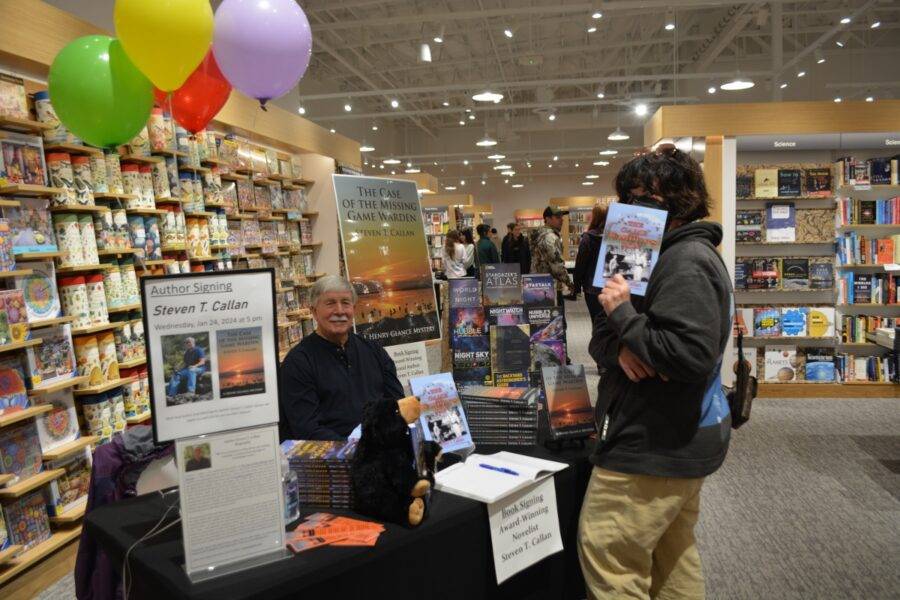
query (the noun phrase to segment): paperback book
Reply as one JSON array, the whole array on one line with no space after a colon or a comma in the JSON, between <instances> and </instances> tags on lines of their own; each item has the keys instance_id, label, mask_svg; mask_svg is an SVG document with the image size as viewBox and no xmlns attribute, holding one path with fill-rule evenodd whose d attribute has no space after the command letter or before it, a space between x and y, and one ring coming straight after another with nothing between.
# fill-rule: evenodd
<instances>
[{"instance_id":1,"label":"paperback book","mask_svg":"<svg viewBox=\"0 0 900 600\"><path fill-rule=\"evenodd\" d=\"M834 307L817 306L808 308L807 323L808 337L834 338L835 334L835 311Z\"/></svg>"},{"instance_id":2,"label":"paperback book","mask_svg":"<svg viewBox=\"0 0 900 600\"><path fill-rule=\"evenodd\" d=\"M787 243L796 241L796 212L794 203L768 203L766 210L766 241L772 243Z\"/></svg>"},{"instance_id":3,"label":"paperback book","mask_svg":"<svg viewBox=\"0 0 900 600\"><path fill-rule=\"evenodd\" d=\"M810 289L810 264L808 258L781 258L782 284L783 290L803 290Z\"/></svg>"},{"instance_id":4,"label":"paperback book","mask_svg":"<svg viewBox=\"0 0 900 600\"><path fill-rule=\"evenodd\" d=\"M556 303L556 298L555 283L552 276L548 274L522 274L523 298L523 302L526 308L539 307L553 307Z\"/></svg>"},{"instance_id":5,"label":"paperback book","mask_svg":"<svg viewBox=\"0 0 900 600\"><path fill-rule=\"evenodd\" d=\"M770 307L756 307L754 310L754 321L753 319L754 335L757 337L776 337L781 335L781 312L778 308Z\"/></svg>"},{"instance_id":6,"label":"paperback book","mask_svg":"<svg viewBox=\"0 0 900 600\"><path fill-rule=\"evenodd\" d=\"M813 197L830 197L832 194L832 174L830 168L815 168L807 169L805 173L806 192L806 196Z\"/></svg>"},{"instance_id":7,"label":"paperback book","mask_svg":"<svg viewBox=\"0 0 900 600\"><path fill-rule=\"evenodd\" d=\"M797 366L798 365L796 348L792 347L772 346L766 346L765 351L765 357L764 380L770 382L775 382L784 383L794 381L798 379Z\"/></svg>"},{"instance_id":8,"label":"paperback book","mask_svg":"<svg viewBox=\"0 0 900 600\"><path fill-rule=\"evenodd\" d=\"M492 376L492 385L496 387L511 387L526 388L530 387L530 376L528 371L516 371L512 372L494 372Z\"/></svg>"},{"instance_id":9,"label":"paperback book","mask_svg":"<svg viewBox=\"0 0 900 600\"><path fill-rule=\"evenodd\" d=\"M786 337L807 337L808 333L807 326L807 321L808 313L806 307L782 307L781 323L782 335Z\"/></svg>"},{"instance_id":10,"label":"paperback book","mask_svg":"<svg viewBox=\"0 0 900 600\"><path fill-rule=\"evenodd\" d=\"M452 452L466 455L474 449L465 414L451 373L440 374L410 378L410 386L413 394L419 398L421 403L421 411L420 420L426 440L438 442L444 452Z\"/></svg>"},{"instance_id":11,"label":"paperback book","mask_svg":"<svg viewBox=\"0 0 900 600\"><path fill-rule=\"evenodd\" d=\"M834 266L832 260L820 260L812 259L809 264L810 284L810 289L818 290L819 289L832 289L834 286Z\"/></svg>"},{"instance_id":12,"label":"paperback book","mask_svg":"<svg viewBox=\"0 0 900 600\"><path fill-rule=\"evenodd\" d=\"M529 325L499 325L490 327L491 368L494 373L503 372L527 372L531 364Z\"/></svg>"},{"instance_id":13,"label":"paperback book","mask_svg":"<svg viewBox=\"0 0 900 600\"><path fill-rule=\"evenodd\" d=\"M522 287L521 266L517 263L496 263L482 265L483 284L482 286L484 306L501 306L522 304Z\"/></svg>"},{"instance_id":14,"label":"paperback book","mask_svg":"<svg viewBox=\"0 0 900 600\"><path fill-rule=\"evenodd\" d=\"M21 206L3 208L3 216L8 219L12 237L12 245L14 254L57 251L56 241L49 209L49 201L41 198L31 198L24 197L15 199Z\"/></svg>"},{"instance_id":15,"label":"paperback book","mask_svg":"<svg viewBox=\"0 0 900 600\"><path fill-rule=\"evenodd\" d=\"M755 197L760 198L774 198L778 196L778 169L757 168L754 173L755 187Z\"/></svg>"},{"instance_id":16,"label":"paperback book","mask_svg":"<svg viewBox=\"0 0 900 600\"><path fill-rule=\"evenodd\" d=\"M780 285L780 274L779 259L762 257L764 258L755 258L750 261L750 275L747 281L747 288L753 290L770 290L777 289Z\"/></svg>"},{"instance_id":17,"label":"paperback book","mask_svg":"<svg viewBox=\"0 0 900 600\"><path fill-rule=\"evenodd\" d=\"M48 516L43 495L40 489L28 493L4 505L3 509L4 519L8 523L10 542L14 545L22 545L26 551L49 539L51 535Z\"/></svg>"},{"instance_id":18,"label":"paperback book","mask_svg":"<svg viewBox=\"0 0 900 600\"><path fill-rule=\"evenodd\" d=\"M522 305L509 305L505 306L493 306L487 307L487 315L488 329L495 325L517 325L526 323L524 308Z\"/></svg>"},{"instance_id":19,"label":"paperback book","mask_svg":"<svg viewBox=\"0 0 900 600\"><path fill-rule=\"evenodd\" d=\"M595 432L595 423L586 381L584 365L566 365L542 368L543 387L547 405L548 430L552 440L571 439L585 437Z\"/></svg>"},{"instance_id":20,"label":"paperback book","mask_svg":"<svg viewBox=\"0 0 900 600\"><path fill-rule=\"evenodd\" d=\"M805 351L806 358L805 365L805 380L816 382L833 382L836 378L836 374L833 350L826 348L810 348Z\"/></svg>"},{"instance_id":21,"label":"paperback book","mask_svg":"<svg viewBox=\"0 0 900 600\"><path fill-rule=\"evenodd\" d=\"M491 361L490 342L488 336L469 336L471 337L458 338L457 344L453 347L453 364L455 369L463 369L483 367L491 367Z\"/></svg>"},{"instance_id":22,"label":"paperback book","mask_svg":"<svg viewBox=\"0 0 900 600\"><path fill-rule=\"evenodd\" d=\"M643 296L646 292L646 287L653 269L658 259L662 237L665 231L668 213L666 211L614 202L609 207L603 238L599 252L597 265L593 280L593 286L598 289L604 287L606 280L618 274L629 282L631 294Z\"/></svg>"},{"instance_id":23,"label":"paperback book","mask_svg":"<svg viewBox=\"0 0 900 600\"><path fill-rule=\"evenodd\" d=\"M736 242L762 242L763 218L763 211L759 210L736 210Z\"/></svg>"},{"instance_id":24,"label":"paperback book","mask_svg":"<svg viewBox=\"0 0 900 600\"><path fill-rule=\"evenodd\" d=\"M76 377L77 368L71 332L71 325L65 324L54 327L48 327L41 330L42 343L38 346L28 348L26 352L28 369L28 382L31 387L36 387Z\"/></svg>"},{"instance_id":25,"label":"paperback book","mask_svg":"<svg viewBox=\"0 0 900 600\"><path fill-rule=\"evenodd\" d=\"M458 339L463 337L482 336L487 335L487 323L484 309L480 307L473 308L451 308L449 313L451 333L451 344L454 348Z\"/></svg>"},{"instance_id":26,"label":"paperback book","mask_svg":"<svg viewBox=\"0 0 900 600\"><path fill-rule=\"evenodd\" d=\"M801 196L801 171L798 169L778 169L778 197L797 197Z\"/></svg>"},{"instance_id":27,"label":"paperback book","mask_svg":"<svg viewBox=\"0 0 900 600\"><path fill-rule=\"evenodd\" d=\"M0 474L13 474L22 480L38 473L42 470L42 456L40 443L35 425L30 419L0 429Z\"/></svg>"},{"instance_id":28,"label":"paperback book","mask_svg":"<svg viewBox=\"0 0 900 600\"><path fill-rule=\"evenodd\" d=\"M474 278L463 278L459 279L449 279L449 303L451 308L473 308L482 306L480 282Z\"/></svg>"}]
</instances>

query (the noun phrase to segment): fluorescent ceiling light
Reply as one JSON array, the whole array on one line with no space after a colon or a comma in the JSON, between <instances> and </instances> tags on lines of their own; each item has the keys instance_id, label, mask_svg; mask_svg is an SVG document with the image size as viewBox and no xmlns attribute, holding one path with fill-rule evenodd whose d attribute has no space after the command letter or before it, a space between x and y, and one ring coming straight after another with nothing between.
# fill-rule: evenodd
<instances>
[{"instance_id":1,"label":"fluorescent ceiling light","mask_svg":"<svg viewBox=\"0 0 900 600\"><path fill-rule=\"evenodd\" d=\"M674 12L671 10L667 10L665 18L665 24L664 26L665 30L670 31L674 30L676 26Z\"/></svg>"},{"instance_id":2,"label":"fluorescent ceiling light","mask_svg":"<svg viewBox=\"0 0 900 600\"><path fill-rule=\"evenodd\" d=\"M524 187L524 184L518 183L510 185L512 188L519 189Z\"/></svg>"},{"instance_id":3,"label":"fluorescent ceiling light","mask_svg":"<svg viewBox=\"0 0 900 600\"><path fill-rule=\"evenodd\" d=\"M304 115L306 114L306 110L304 106L302 106L302 105L298 107L298 112L300 115Z\"/></svg>"},{"instance_id":4,"label":"fluorescent ceiling light","mask_svg":"<svg viewBox=\"0 0 900 600\"><path fill-rule=\"evenodd\" d=\"M504 165L494 165L493 170L501 171L506 170L512 169L512 166L507 164L502 164Z\"/></svg>"},{"instance_id":5,"label":"fluorescent ceiling light","mask_svg":"<svg viewBox=\"0 0 900 600\"><path fill-rule=\"evenodd\" d=\"M470 113L468 116L468 118L470 121L474 121L476 118L475 114L474 113Z\"/></svg>"},{"instance_id":6,"label":"fluorescent ceiling light","mask_svg":"<svg viewBox=\"0 0 900 600\"><path fill-rule=\"evenodd\" d=\"M821 49L822 48L817 48L814 53L817 65L818 64L822 64L826 62L826 58L823 53Z\"/></svg>"},{"instance_id":7,"label":"fluorescent ceiling light","mask_svg":"<svg viewBox=\"0 0 900 600\"><path fill-rule=\"evenodd\" d=\"M618 154L618 150L609 149L605 149L607 150L600 151L599 154L603 156L612 156Z\"/></svg>"},{"instance_id":8,"label":"fluorescent ceiling light","mask_svg":"<svg viewBox=\"0 0 900 600\"><path fill-rule=\"evenodd\" d=\"M845 33L838 37L835 41L836 45L841 48L845 47L849 39L849 33L845 31Z\"/></svg>"},{"instance_id":9,"label":"fluorescent ceiling light","mask_svg":"<svg viewBox=\"0 0 900 600\"><path fill-rule=\"evenodd\" d=\"M602 12L598 11L596 11L591 15L593 19L598 20L596 19L601 19L603 15Z\"/></svg>"},{"instance_id":10,"label":"fluorescent ceiling light","mask_svg":"<svg viewBox=\"0 0 900 600\"><path fill-rule=\"evenodd\" d=\"M585 176L585 179L593 180L599 178L599 175L595 174L589 174Z\"/></svg>"},{"instance_id":11,"label":"fluorescent ceiling light","mask_svg":"<svg viewBox=\"0 0 900 600\"><path fill-rule=\"evenodd\" d=\"M595 182L591 181L586 181L581 183L584 186L593 186Z\"/></svg>"},{"instance_id":12,"label":"fluorescent ceiling light","mask_svg":"<svg viewBox=\"0 0 900 600\"><path fill-rule=\"evenodd\" d=\"M498 142L494 139L487 135L486 134L483 138L476 142L476 145L480 147L490 147L495 146Z\"/></svg>"},{"instance_id":13,"label":"fluorescent ceiling light","mask_svg":"<svg viewBox=\"0 0 900 600\"><path fill-rule=\"evenodd\" d=\"M799 72L798 70L797 77L800 78L805 77L806 73L806 71L804 70L800 70Z\"/></svg>"},{"instance_id":14,"label":"fluorescent ceiling light","mask_svg":"<svg viewBox=\"0 0 900 600\"><path fill-rule=\"evenodd\" d=\"M390 165L394 165L399 164L402 162L398 159L394 158L386 158L388 159L383 159L383 164Z\"/></svg>"},{"instance_id":15,"label":"fluorescent ceiling light","mask_svg":"<svg viewBox=\"0 0 900 600\"><path fill-rule=\"evenodd\" d=\"M493 154L487 157L487 158L491 160L501 160L505 158L506 158L506 156L502 154Z\"/></svg>"},{"instance_id":16,"label":"fluorescent ceiling light","mask_svg":"<svg viewBox=\"0 0 900 600\"><path fill-rule=\"evenodd\" d=\"M428 43L422 43L419 48L419 54L418 56L419 62L426 63L432 63L432 58L430 46Z\"/></svg>"},{"instance_id":17,"label":"fluorescent ceiling light","mask_svg":"<svg viewBox=\"0 0 900 600\"><path fill-rule=\"evenodd\" d=\"M845 25L850 23L852 20L853 19L849 16L845 16L841 18L840 23Z\"/></svg>"},{"instance_id":18,"label":"fluorescent ceiling light","mask_svg":"<svg viewBox=\"0 0 900 600\"><path fill-rule=\"evenodd\" d=\"M720 89L728 91L739 91L752 88L755 84L751 79L742 79L739 75L733 80L720 85Z\"/></svg>"},{"instance_id":19,"label":"fluorescent ceiling light","mask_svg":"<svg viewBox=\"0 0 900 600\"><path fill-rule=\"evenodd\" d=\"M414 167L410 167L410 168L405 169L405 173L410 174L414 174L422 172L418 168Z\"/></svg>"},{"instance_id":20,"label":"fluorescent ceiling light","mask_svg":"<svg viewBox=\"0 0 900 600\"><path fill-rule=\"evenodd\" d=\"M444 189L448 191L454 191L458 188L455 186L449 185L451 186L445 186L445 188Z\"/></svg>"},{"instance_id":21,"label":"fluorescent ceiling light","mask_svg":"<svg viewBox=\"0 0 900 600\"><path fill-rule=\"evenodd\" d=\"M360 147L359 151L365 153L374 151L375 149L374 147L365 143Z\"/></svg>"},{"instance_id":22,"label":"fluorescent ceiling light","mask_svg":"<svg viewBox=\"0 0 900 600\"><path fill-rule=\"evenodd\" d=\"M869 15L868 20L869 27L872 29L875 29L881 26L881 22L879 18L873 13Z\"/></svg>"},{"instance_id":23,"label":"fluorescent ceiling light","mask_svg":"<svg viewBox=\"0 0 900 600\"><path fill-rule=\"evenodd\" d=\"M649 110L647 105L643 103L640 103L635 106L635 113L639 116L643 116L647 115Z\"/></svg>"},{"instance_id":24,"label":"fluorescent ceiling light","mask_svg":"<svg viewBox=\"0 0 900 600\"><path fill-rule=\"evenodd\" d=\"M614 131L609 134L607 139L611 141L622 141L630 139L630 135L623 130L618 126Z\"/></svg>"},{"instance_id":25,"label":"fluorescent ceiling light","mask_svg":"<svg viewBox=\"0 0 900 600\"><path fill-rule=\"evenodd\" d=\"M601 160L597 160L599 161L594 161L593 164L595 166L599 166L604 167L610 165L609 161Z\"/></svg>"},{"instance_id":26,"label":"fluorescent ceiling light","mask_svg":"<svg viewBox=\"0 0 900 600\"><path fill-rule=\"evenodd\" d=\"M587 33L592 34L590 33L594 33L597 31L597 27L595 26L589 26L587 29Z\"/></svg>"},{"instance_id":27,"label":"fluorescent ceiling light","mask_svg":"<svg viewBox=\"0 0 900 600\"><path fill-rule=\"evenodd\" d=\"M442 25L438 33L434 36L433 40L434 42L439 44L443 43L444 39L445 31L445 27L446 26Z\"/></svg>"},{"instance_id":28,"label":"fluorescent ceiling light","mask_svg":"<svg viewBox=\"0 0 900 600\"><path fill-rule=\"evenodd\" d=\"M513 170L509 170L501 172L501 176L502 175L510 177L514 176L517 173Z\"/></svg>"},{"instance_id":29,"label":"fluorescent ceiling light","mask_svg":"<svg viewBox=\"0 0 900 600\"><path fill-rule=\"evenodd\" d=\"M466 123L465 120L460 120L459 123L460 126L465 126Z\"/></svg>"}]
</instances>

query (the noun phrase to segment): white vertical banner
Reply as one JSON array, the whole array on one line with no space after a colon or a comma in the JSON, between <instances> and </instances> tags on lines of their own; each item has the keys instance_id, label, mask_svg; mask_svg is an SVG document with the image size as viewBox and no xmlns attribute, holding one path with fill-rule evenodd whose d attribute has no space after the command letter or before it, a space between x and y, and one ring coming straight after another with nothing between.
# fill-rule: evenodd
<instances>
[{"instance_id":1,"label":"white vertical banner","mask_svg":"<svg viewBox=\"0 0 900 600\"><path fill-rule=\"evenodd\" d=\"M411 394L410 379L430 374L425 342L421 341L407 344L387 346L384 349L393 361L396 367L398 378L407 394Z\"/></svg>"}]
</instances>

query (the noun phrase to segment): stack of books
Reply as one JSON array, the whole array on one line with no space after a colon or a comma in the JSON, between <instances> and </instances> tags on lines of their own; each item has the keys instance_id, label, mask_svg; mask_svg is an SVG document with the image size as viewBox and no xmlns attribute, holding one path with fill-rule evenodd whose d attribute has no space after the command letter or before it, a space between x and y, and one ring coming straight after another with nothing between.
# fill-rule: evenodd
<instances>
[{"instance_id":1,"label":"stack of books","mask_svg":"<svg viewBox=\"0 0 900 600\"><path fill-rule=\"evenodd\" d=\"M287 440L280 445L292 471L296 472L299 482L299 501L302 506L317 506L335 508L350 508L352 504L351 480L350 476L351 462L359 440L352 439L345 441L305 441Z\"/></svg>"},{"instance_id":2,"label":"stack of books","mask_svg":"<svg viewBox=\"0 0 900 600\"><path fill-rule=\"evenodd\" d=\"M461 398L468 421L469 429L474 443L492 446L534 446L537 442L538 426L539 390L533 388L470 386L461 391Z\"/></svg>"}]
</instances>

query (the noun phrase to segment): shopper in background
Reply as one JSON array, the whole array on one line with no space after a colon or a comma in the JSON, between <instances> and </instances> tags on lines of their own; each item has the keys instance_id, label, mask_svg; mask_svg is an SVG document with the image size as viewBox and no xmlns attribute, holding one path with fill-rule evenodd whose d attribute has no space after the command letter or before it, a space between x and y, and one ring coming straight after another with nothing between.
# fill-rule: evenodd
<instances>
[{"instance_id":1,"label":"shopper in background","mask_svg":"<svg viewBox=\"0 0 900 600\"><path fill-rule=\"evenodd\" d=\"M371 402L396 401L404 396L403 388L398 379L394 362L380 345L364 339L353 332L353 318L357 297L356 291L347 280L334 274L317 280L310 290L310 306L317 328L289 351L279 370L279 424L281 440L344 440L361 421L365 406Z\"/></svg>"},{"instance_id":2,"label":"shopper in background","mask_svg":"<svg viewBox=\"0 0 900 600\"><path fill-rule=\"evenodd\" d=\"M475 264L476 258L476 248L471 227L461 231L465 252L465 262L468 266L466 270L466 277L478 277L477 265Z\"/></svg>"},{"instance_id":3,"label":"shopper in background","mask_svg":"<svg viewBox=\"0 0 900 600\"><path fill-rule=\"evenodd\" d=\"M466 277L468 268L471 266L474 256L466 252L462 236L458 230L450 230L446 235L445 243L441 255L444 273L448 279L452 279Z\"/></svg>"},{"instance_id":4,"label":"shopper in background","mask_svg":"<svg viewBox=\"0 0 900 600\"><path fill-rule=\"evenodd\" d=\"M511 241L513 237L513 233L516 223L507 223L507 233L504 237L501 244L501 259L503 263L514 262L509 260L509 246Z\"/></svg>"},{"instance_id":5,"label":"shopper in background","mask_svg":"<svg viewBox=\"0 0 900 600\"><path fill-rule=\"evenodd\" d=\"M485 224L479 224L476 228L479 238L476 248L477 260L479 266L484 264L499 263L500 257L496 246L491 240L491 229L489 225Z\"/></svg>"},{"instance_id":6,"label":"shopper in background","mask_svg":"<svg viewBox=\"0 0 900 600\"><path fill-rule=\"evenodd\" d=\"M587 229L582 235L577 253L574 271L574 288L573 295L577 295L578 291L583 291L585 300L592 322L597 314L602 310L598 297L599 290L593 287L593 281L606 220L607 206L593 206L591 220Z\"/></svg>"},{"instance_id":7,"label":"shopper in background","mask_svg":"<svg viewBox=\"0 0 900 600\"><path fill-rule=\"evenodd\" d=\"M565 266L562 250L562 242L560 236L560 230L562 226L562 217L569 212L548 206L543 213L544 225L537 228L531 233L531 272L536 274L547 273L551 274L556 281L557 287L557 306L563 307L563 295L574 289L574 285Z\"/></svg>"},{"instance_id":8,"label":"shopper in background","mask_svg":"<svg viewBox=\"0 0 900 600\"><path fill-rule=\"evenodd\" d=\"M522 234L520 225L516 223L510 223L508 226L510 232L504 239L504 249L501 256L504 263L519 263L521 268L521 273L525 274L530 272L531 255L529 246L526 238Z\"/></svg>"},{"instance_id":9,"label":"shopper in background","mask_svg":"<svg viewBox=\"0 0 900 600\"><path fill-rule=\"evenodd\" d=\"M589 351L598 364L607 368L594 411L600 437L591 458L594 467L581 510L578 535L579 556L590 598L704 598L704 581L693 531L699 515L700 491L705 478L720 467L728 449L731 421L719 374L723 352L731 331L731 282L716 248L723 236L720 224L699 221L708 215L709 199L700 167L691 157L669 145L626 163L615 180L619 201L668 210L668 220L658 259L644 296L630 296L629 284L620 274L607 281L599 297L602 308L595 321Z\"/></svg>"}]
</instances>

